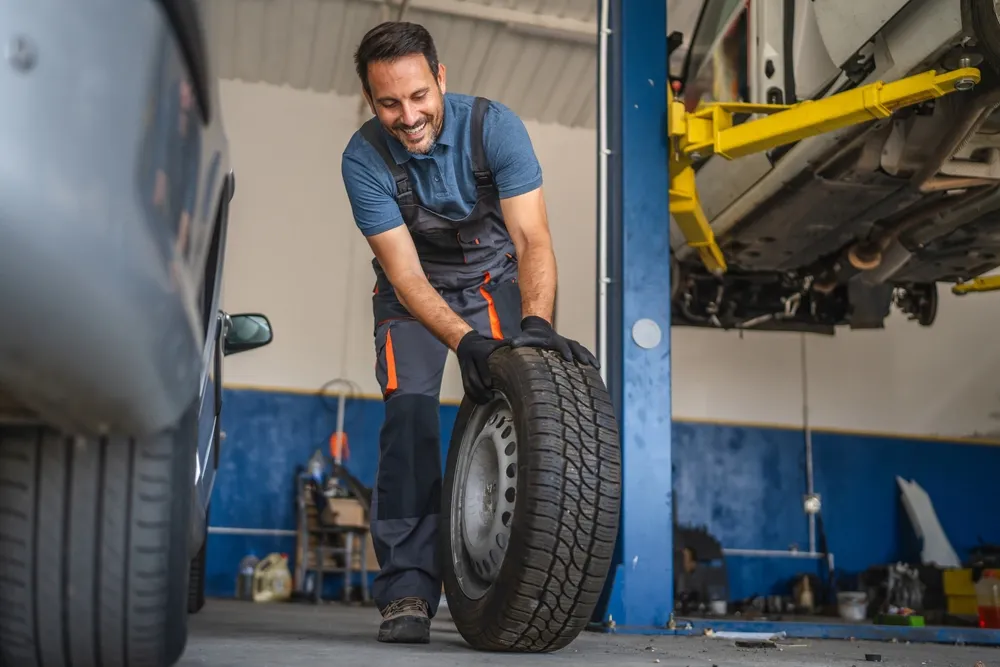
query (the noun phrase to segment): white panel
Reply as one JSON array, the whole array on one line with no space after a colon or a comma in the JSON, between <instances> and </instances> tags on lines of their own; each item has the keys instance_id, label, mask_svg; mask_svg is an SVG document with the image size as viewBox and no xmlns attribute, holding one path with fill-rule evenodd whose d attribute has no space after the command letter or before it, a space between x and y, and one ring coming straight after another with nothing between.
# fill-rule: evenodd
<instances>
[{"instance_id":1,"label":"white panel","mask_svg":"<svg viewBox=\"0 0 1000 667\"><path fill-rule=\"evenodd\" d=\"M542 96L545 106L539 117L544 122L551 123L560 122L564 115L564 111L567 107L567 99L576 89L579 81L590 66L591 56L586 49L579 48L573 48L567 62L563 68L562 73L548 95Z\"/></svg>"},{"instance_id":2,"label":"white panel","mask_svg":"<svg viewBox=\"0 0 1000 667\"><path fill-rule=\"evenodd\" d=\"M321 24L320 17L320 3L316 0L294 0L292 17L289 28L290 32L288 58L287 83L296 88L307 88L309 84L309 74L315 47L316 33ZM330 68L336 63L330 63Z\"/></svg>"},{"instance_id":3,"label":"white panel","mask_svg":"<svg viewBox=\"0 0 1000 667\"><path fill-rule=\"evenodd\" d=\"M263 53L260 77L266 82L279 85L287 80L288 57L293 24L292 23L294 6L298 0L270 0L266 7L264 18L265 24L264 30Z\"/></svg>"},{"instance_id":4,"label":"white panel","mask_svg":"<svg viewBox=\"0 0 1000 667\"><path fill-rule=\"evenodd\" d=\"M262 56L262 45L264 34L264 20L266 6L269 0L240 0L237 5L236 20L236 76L249 81L255 81L260 77Z\"/></svg>"},{"instance_id":5,"label":"white panel","mask_svg":"<svg viewBox=\"0 0 1000 667\"><path fill-rule=\"evenodd\" d=\"M238 0L213 0L210 13L211 39L220 76L228 78L236 77L235 64L236 6Z\"/></svg>"},{"instance_id":6,"label":"white panel","mask_svg":"<svg viewBox=\"0 0 1000 667\"><path fill-rule=\"evenodd\" d=\"M315 34L308 73L308 87L315 91L324 92L330 90L330 84L335 78L341 65L338 61L337 54L341 40L345 35L347 5L343 2L324 1L320 3L318 19L315 28Z\"/></svg>"},{"instance_id":7,"label":"white panel","mask_svg":"<svg viewBox=\"0 0 1000 667\"><path fill-rule=\"evenodd\" d=\"M496 42L502 33L502 29L495 24L481 22L476 24L472 34L470 48L464 59L456 63L451 63L450 67L460 69L461 73L460 84L456 91L468 94L479 94L481 79L489 64L488 59Z\"/></svg>"},{"instance_id":8,"label":"white panel","mask_svg":"<svg viewBox=\"0 0 1000 667\"><path fill-rule=\"evenodd\" d=\"M493 97L507 104L525 119L570 124L578 116L587 127L594 127L593 114L581 106L583 94L577 89L574 71L582 64L579 48L596 53L595 3L588 0L503 0L494 3L474 0L411 0L403 18L424 24L436 40L441 59L449 69L450 90ZM350 95L357 94L358 84L352 56L363 34L380 20L398 17L399 0L388 0L388 5L376 0L208 0L211 4L212 40L221 78L255 81ZM563 86L560 72L567 49L574 49L569 63L571 81ZM559 86L563 91L553 103L553 86Z\"/></svg>"},{"instance_id":9,"label":"white panel","mask_svg":"<svg viewBox=\"0 0 1000 667\"><path fill-rule=\"evenodd\" d=\"M353 55L365 34L378 23L380 9L372 3L364 2L349 2L344 16L343 23L339 28L340 34L334 59L337 66L333 76L330 80L328 89L332 89L341 94L358 94L360 90L360 85L353 59Z\"/></svg>"},{"instance_id":10,"label":"white panel","mask_svg":"<svg viewBox=\"0 0 1000 667\"><path fill-rule=\"evenodd\" d=\"M544 58L544 65L538 68L532 80L532 84L527 94L518 107L525 116L533 118L541 118L559 82L566 77L566 67L569 62L570 56L574 49L567 45L549 41ZM547 95L539 95L538 91L552 91Z\"/></svg>"},{"instance_id":11,"label":"white panel","mask_svg":"<svg viewBox=\"0 0 1000 667\"><path fill-rule=\"evenodd\" d=\"M524 41L515 58L508 62L498 64L506 67L519 74L508 77L506 86L497 98L504 101L512 108L522 108L526 101L536 95L540 89L533 84L538 78L539 72L558 67L558 63L553 64L548 57L548 45L544 40L529 38Z\"/></svg>"},{"instance_id":12,"label":"white panel","mask_svg":"<svg viewBox=\"0 0 1000 667\"><path fill-rule=\"evenodd\" d=\"M486 58L482 74L478 81L473 94L485 96L500 101L504 101L503 92L506 88L509 80L515 76L524 76L525 72L518 72L510 65L516 61L525 44L525 38L507 33L501 33L491 45L490 51Z\"/></svg>"},{"instance_id":13,"label":"white panel","mask_svg":"<svg viewBox=\"0 0 1000 667\"><path fill-rule=\"evenodd\" d=\"M559 123L571 127L577 125L581 109L585 103L593 103L597 98L596 91L597 85L596 52L577 47L588 55L586 63L575 80L575 84L570 89L565 99L565 103Z\"/></svg>"}]
</instances>

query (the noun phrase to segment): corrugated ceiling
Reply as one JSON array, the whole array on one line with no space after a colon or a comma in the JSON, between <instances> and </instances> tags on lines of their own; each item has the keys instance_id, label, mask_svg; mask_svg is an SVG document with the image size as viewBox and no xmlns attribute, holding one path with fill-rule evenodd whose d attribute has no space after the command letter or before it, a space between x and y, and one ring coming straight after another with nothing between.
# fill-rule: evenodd
<instances>
[{"instance_id":1,"label":"corrugated ceiling","mask_svg":"<svg viewBox=\"0 0 1000 667\"><path fill-rule=\"evenodd\" d=\"M526 119L575 127L595 128L597 107L597 79L596 0L408 0L403 19L424 24L435 38L440 58L448 70L448 90L486 96L505 103ZM209 0L213 55L221 77L351 95L360 93L352 53L366 31L383 20L399 18L400 0Z\"/></svg>"}]
</instances>

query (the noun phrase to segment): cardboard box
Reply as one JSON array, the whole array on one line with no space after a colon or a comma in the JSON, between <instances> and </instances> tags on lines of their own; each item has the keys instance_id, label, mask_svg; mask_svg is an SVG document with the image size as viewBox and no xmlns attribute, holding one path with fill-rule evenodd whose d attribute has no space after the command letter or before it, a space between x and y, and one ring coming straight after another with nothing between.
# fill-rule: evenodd
<instances>
[{"instance_id":1,"label":"cardboard box","mask_svg":"<svg viewBox=\"0 0 1000 667\"><path fill-rule=\"evenodd\" d=\"M324 518L334 524L340 526L369 529L369 521L363 508L359 501L353 498L328 498L327 513Z\"/></svg>"}]
</instances>

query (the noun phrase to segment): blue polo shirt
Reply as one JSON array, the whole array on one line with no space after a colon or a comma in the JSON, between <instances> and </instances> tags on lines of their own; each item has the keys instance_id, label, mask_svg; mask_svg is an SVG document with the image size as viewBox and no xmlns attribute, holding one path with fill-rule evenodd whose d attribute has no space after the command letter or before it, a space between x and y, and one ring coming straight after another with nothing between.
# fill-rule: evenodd
<instances>
[{"instance_id":1,"label":"blue polo shirt","mask_svg":"<svg viewBox=\"0 0 1000 667\"><path fill-rule=\"evenodd\" d=\"M471 150L471 115L474 97L446 92L444 103L444 124L435 146L428 155L415 155L408 152L399 141L380 126L395 162L407 169L412 187L420 204L446 218L460 221L470 213L477 200ZM386 165L376 149L362 137L359 130L354 133L342 155L342 174L357 226L366 237L387 231L404 223L396 200L396 185ZM514 112L502 104L491 101L483 123L485 154L501 199L516 196L536 189L542 185L542 170L523 122Z\"/></svg>"}]
</instances>

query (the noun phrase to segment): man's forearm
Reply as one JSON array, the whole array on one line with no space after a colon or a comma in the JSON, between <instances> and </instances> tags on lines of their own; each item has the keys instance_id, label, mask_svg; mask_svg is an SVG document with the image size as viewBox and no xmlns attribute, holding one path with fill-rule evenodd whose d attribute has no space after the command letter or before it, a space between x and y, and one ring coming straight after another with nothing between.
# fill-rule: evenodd
<instances>
[{"instance_id":1,"label":"man's forearm","mask_svg":"<svg viewBox=\"0 0 1000 667\"><path fill-rule=\"evenodd\" d=\"M518 282L521 290L522 310L522 317L537 316L551 323L554 313L554 303L557 280L557 268L555 256L551 244L545 243L528 243L520 254L518 261Z\"/></svg>"},{"instance_id":2,"label":"man's forearm","mask_svg":"<svg viewBox=\"0 0 1000 667\"><path fill-rule=\"evenodd\" d=\"M453 311L423 275L412 273L399 280L399 284L394 286L397 298L404 307L436 337L452 350L456 350L462 338L472 328Z\"/></svg>"}]
</instances>

